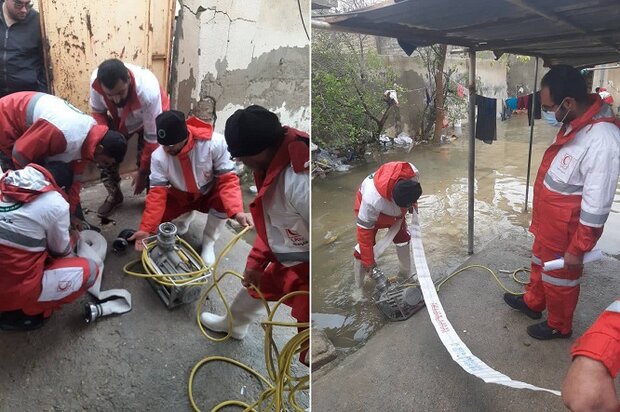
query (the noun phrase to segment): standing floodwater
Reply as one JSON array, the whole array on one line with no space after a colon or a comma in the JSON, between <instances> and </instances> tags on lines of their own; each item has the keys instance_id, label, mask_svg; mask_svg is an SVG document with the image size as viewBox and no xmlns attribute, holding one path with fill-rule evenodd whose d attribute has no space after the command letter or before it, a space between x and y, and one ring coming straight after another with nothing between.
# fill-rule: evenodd
<instances>
[{"instance_id":1,"label":"standing floodwater","mask_svg":"<svg viewBox=\"0 0 620 412\"><path fill-rule=\"evenodd\" d=\"M353 280L352 265L356 233L353 208L356 191L362 180L384 162L399 160L412 162L420 171L420 180L424 193L419 202L419 206L426 256L434 279L447 274L467 258L467 200L468 144L467 137L463 136L450 144L442 145L419 145L409 153L400 151L384 154L378 163L370 162L355 168L345 174L333 174L324 179L314 179L312 185L312 325L324 330L338 349L352 348L364 342L385 323L384 319L369 299L373 289L372 282L368 282L363 292L357 291ZM517 228L527 231L531 213L523 213L525 195L529 132L526 115L520 114L504 122L498 121L498 140L491 145L476 140L475 224L474 251L478 251L505 230ZM604 234L597 246L607 254L620 255L620 190L618 188ZM531 207L533 182L544 151L553 140L557 129L539 121L535 128L529 201ZM399 268L394 246L389 248L377 263L386 274L395 274ZM496 269L505 269L499 261Z\"/></svg>"}]
</instances>

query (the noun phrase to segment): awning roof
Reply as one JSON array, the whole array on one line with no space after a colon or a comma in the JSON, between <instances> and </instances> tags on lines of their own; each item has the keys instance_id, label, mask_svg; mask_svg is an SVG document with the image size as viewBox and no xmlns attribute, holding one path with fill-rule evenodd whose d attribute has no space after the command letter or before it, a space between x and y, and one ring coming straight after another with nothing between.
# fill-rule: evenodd
<instances>
[{"instance_id":1,"label":"awning roof","mask_svg":"<svg viewBox=\"0 0 620 412\"><path fill-rule=\"evenodd\" d=\"M396 38L416 46L426 46L438 43L468 47L477 50L494 50L496 54L509 53L541 57L547 66L560 63L581 67L620 61L620 2L616 0L406 0L393 4L384 4L349 13L329 16L313 17L320 27L321 22L329 23L332 29Z\"/></svg>"}]
</instances>

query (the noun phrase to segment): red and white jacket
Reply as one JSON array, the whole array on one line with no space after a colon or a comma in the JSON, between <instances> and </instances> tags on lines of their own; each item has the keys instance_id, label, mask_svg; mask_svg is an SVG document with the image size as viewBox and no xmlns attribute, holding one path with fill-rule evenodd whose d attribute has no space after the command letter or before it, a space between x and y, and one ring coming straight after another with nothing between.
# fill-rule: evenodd
<instances>
[{"instance_id":1,"label":"red and white jacket","mask_svg":"<svg viewBox=\"0 0 620 412\"><path fill-rule=\"evenodd\" d=\"M387 228L406 215L408 209L399 207L393 200L392 192L396 183L400 180L407 180L418 181L419 173L413 164L406 162L388 162L383 165L375 172L369 175L362 183L357 194L354 210L357 218L357 237L362 263L368 267L375 263L373 249L377 229Z\"/></svg>"},{"instance_id":2,"label":"red and white jacket","mask_svg":"<svg viewBox=\"0 0 620 412\"><path fill-rule=\"evenodd\" d=\"M69 192L70 205L73 212L79 201L80 177L88 161L93 160L95 149L107 131L109 127L97 125L92 117L83 113L66 101L48 94L35 92L19 92L0 98L0 149L8 156L12 156L15 166L20 168L30 163L42 163L46 161L59 161L71 164L74 172L74 183Z\"/></svg>"},{"instance_id":3,"label":"red and white jacket","mask_svg":"<svg viewBox=\"0 0 620 412\"><path fill-rule=\"evenodd\" d=\"M165 211L167 197L171 189L188 194L184 197L188 200L195 200L200 197L208 195L212 190L216 190L221 199L228 218L244 211L239 179L234 170L234 164L230 157L224 137L220 134L214 133L212 125L194 117L189 117L186 122L189 136L186 144L178 155L173 156L166 153L162 146L153 151L150 178L150 189L146 199L145 209L139 229L148 232L155 232L160 223Z\"/></svg>"},{"instance_id":4,"label":"red and white jacket","mask_svg":"<svg viewBox=\"0 0 620 412\"><path fill-rule=\"evenodd\" d=\"M0 179L0 260L3 268L0 272L0 312L20 309L23 301L36 301L41 293L41 281L47 256L59 257L68 255L71 251L69 205L63 194L47 171L37 165L29 165L22 169L5 173Z\"/></svg>"},{"instance_id":5,"label":"red and white jacket","mask_svg":"<svg viewBox=\"0 0 620 412\"><path fill-rule=\"evenodd\" d=\"M563 126L558 133L553 144L545 151L534 186L532 221L530 228L536 239L549 249L562 253L566 251L580 257L595 246L602 233L613 202L620 172L620 130L609 106L603 103L598 95L594 94L589 97L592 103L590 107L582 116Z\"/></svg>"},{"instance_id":6,"label":"red and white jacket","mask_svg":"<svg viewBox=\"0 0 620 412\"><path fill-rule=\"evenodd\" d=\"M307 282L309 274L309 163L310 155L308 134L289 127L285 127L285 138L264 174L255 173L254 177L258 190L257 196L249 206L255 225L257 236L247 261L245 268L263 271L270 262L277 262L287 267L295 267L295 272Z\"/></svg>"},{"instance_id":7,"label":"red and white jacket","mask_svg":"<svg viewBox=\"0 0 620 412\"><path fill-rule=\"evenodd\" d=\"M92 73L91 77L90 100L89 100L93 116L100 125L108 125L108 112L112 118L112 127L127 137L143 129L145 144L140 161L140 171L149 171L150 158L153 151L158 147L155 118L164 111L171 109L168 96L153 73L147 69L130 64L124 63L128 70L131 84L127 102L123 107L117 107L105 94L97 77L97 69Z\"/></svg>"}]
</instances>

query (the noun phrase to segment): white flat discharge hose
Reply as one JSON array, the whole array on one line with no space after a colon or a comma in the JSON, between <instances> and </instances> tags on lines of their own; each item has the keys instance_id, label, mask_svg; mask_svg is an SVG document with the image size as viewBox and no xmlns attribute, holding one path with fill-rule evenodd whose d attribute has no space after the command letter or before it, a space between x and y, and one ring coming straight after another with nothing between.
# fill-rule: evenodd
<instances>
[{"instance_id":1,"label":"white flat discharge hose","mask_svg":"<svg viewBox=\"0 0 620 412\"><path fill-rule=\"evenodd\" d=\"M104 268L104 262L107 250L107 243L104 237L100 233L90 230L85 230L80 232L80 238L78 242L77 253L78 256L91 259L96 263L99 268L99 275L95 283L87 291L100 301L106 301L99 304L101 311L100 317L116 314L122 314L130 311L132 307L131 296L130 292L124 289L112 289L105 291L100 291Z\"/></svg>"},{"instance_id":2,"label":"white flat discharge hose","mask_svg":"<svg viewBox=\"0 0 620 412\"><path fill-rule=\"evenodd\" d=\"M430 318L440 339L452 358L456 362L467 372L481 379L485 382L502 385L514 388L548 392L560 396L559 391L542 388L523 382L514 380L490 367L471 352L457 334L448 319L436 292L425 257L418 214L414 213L409 229L412 238L410 243L418 278Z\"/></svg>"}]
</instances>

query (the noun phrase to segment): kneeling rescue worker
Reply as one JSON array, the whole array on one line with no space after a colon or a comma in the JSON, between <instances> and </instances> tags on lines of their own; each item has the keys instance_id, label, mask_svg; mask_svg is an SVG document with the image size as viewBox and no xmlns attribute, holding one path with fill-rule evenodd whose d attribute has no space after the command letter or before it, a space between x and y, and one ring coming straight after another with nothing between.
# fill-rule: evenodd
<instances>
[{"instance_id":1,"label":"kneeling rescue worker","mask_svg":"<svg viewBox=\"0 0 620 412\"><path fill-rule=\"evenodd\" d=\"M96 263L86 258L70 256L77 239L77 232L70 233L70 220L69 203L63 188L69 186L73 177L68 165L58 162L48 163L48 170L36 164L31 164L22 169L5 173L0 179L0 259L3 269L0 273L0 330L31 330L42 326L56 309L75 300L94 284L99 273Z\"/></svg>"}]
</instances>

